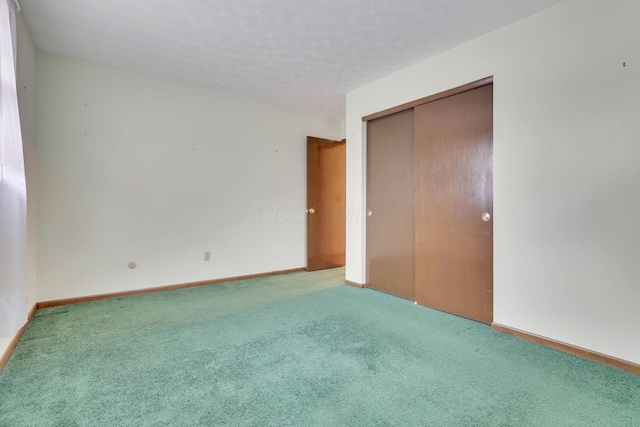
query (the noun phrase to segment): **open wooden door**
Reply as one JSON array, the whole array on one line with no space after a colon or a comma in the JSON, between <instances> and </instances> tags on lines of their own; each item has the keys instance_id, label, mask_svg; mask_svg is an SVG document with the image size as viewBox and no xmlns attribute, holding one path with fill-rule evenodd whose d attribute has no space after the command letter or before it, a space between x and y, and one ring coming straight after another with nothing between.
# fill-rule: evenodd
<instances>
[{"instance_id":1,"label":"open wooden door","mask_svg":"<svg viewBox=\"0 0 640 427\"><path fill-rule=\"evenodd\" d=\"M345 266L346 201L346 146L344 142L308 137L307 142L307 271Z\"/></svg>"}]
</instances>

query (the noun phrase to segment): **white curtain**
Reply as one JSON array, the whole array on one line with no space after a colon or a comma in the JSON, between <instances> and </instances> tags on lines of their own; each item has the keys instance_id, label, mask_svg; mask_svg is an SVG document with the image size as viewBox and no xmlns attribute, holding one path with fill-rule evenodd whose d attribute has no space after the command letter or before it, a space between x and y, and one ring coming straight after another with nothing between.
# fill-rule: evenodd
<instances>
[{"instance_id":1,"label":"white curtain","mask_svg":"<svg viewBox=\"0 0 640 427\"><path fill-rule=\"evenodd\" d=\"M15 3L11 0L0 0L0 76L1 80L0 91L0 162L1 166L0 183L0 337L10 337L26 323L28 308L26 262L26 188L24 162L16 86L15 57L16 52L15 21Z\"/></svg>"}]
</instances>

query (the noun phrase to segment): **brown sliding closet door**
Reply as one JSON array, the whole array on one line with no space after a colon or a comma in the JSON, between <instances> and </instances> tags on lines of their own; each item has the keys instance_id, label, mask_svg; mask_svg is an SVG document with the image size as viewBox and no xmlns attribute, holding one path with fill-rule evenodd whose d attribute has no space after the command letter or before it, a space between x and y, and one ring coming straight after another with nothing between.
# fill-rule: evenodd
<instances>
[{"instance_id":1,"label":"brown sliding closet door","mask_svg":"<svg viewBox=\"0 0 640 427\"><path fill-rule=\"evenodd\" d=\"M416 266L415 271L416 301L420 304L490 324L493 316L493 232L492 159L493 97L492 84L415 107L415 242Z\"/></svg>"},{"instance_id":2,"label":"brown sliding closet door","mask_svg":"<svg viewBox=\"0 0 640 427\"><path fill-rule=\"evenodd\" d=\"M366 252L367 286L379 290L414 300L414 269L414 160L413 109L370 121L367 126L367 199Z\"/></svg>"}]
</instances>

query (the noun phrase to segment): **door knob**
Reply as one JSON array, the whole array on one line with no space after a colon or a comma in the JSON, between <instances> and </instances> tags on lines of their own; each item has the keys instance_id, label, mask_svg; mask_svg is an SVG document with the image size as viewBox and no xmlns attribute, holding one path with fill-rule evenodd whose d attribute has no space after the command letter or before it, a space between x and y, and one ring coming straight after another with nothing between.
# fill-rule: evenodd
<instances>
[{"instance_id":1,"label":"door knob","mask_svg":"<svg viewBox=\"0 0 640 427\"><path fill-rule=\"evenodd\" d=\"M372 212L371 210L367 210L366 215L369 217L371 217L373 213Z\"/></svg>"},{"instance_id":2,"label":"door knob","mask_svg":"<svg viewBox=\"0 0 640 427\"><path fill-rule=\"evenodd\" d=\"M486 212L482 214L482 220L486 222L490 220L491 219L491 215L488 213Z\"/></svg>"},{"instance_id":3,"label":"door knob","mask_svg":"<svg viewBox=\"0 0 640 427\"><path fill-rule=\"evenodd\" d=\"M314 214L315 213L315 209L311 208L310 208L306 211L310 214Z\"/></svg>"}]
</instances>

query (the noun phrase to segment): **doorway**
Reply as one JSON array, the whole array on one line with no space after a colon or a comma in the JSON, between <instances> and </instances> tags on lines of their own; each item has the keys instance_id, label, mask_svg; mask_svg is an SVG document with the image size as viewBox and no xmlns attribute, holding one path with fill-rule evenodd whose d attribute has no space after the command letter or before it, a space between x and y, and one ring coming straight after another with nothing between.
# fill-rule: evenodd
<instances>
[{"instance_id":1,"label":"doorway","mask_svg":"<svg viewBox=\"0 0 640 427\"><path fill-rule=\"evenodd\" d=\"M310 271L345 266L346 203L346 143L342 141L337 141L311 137L307 137L307 270Z\"/></svg>"}]
</instances>

